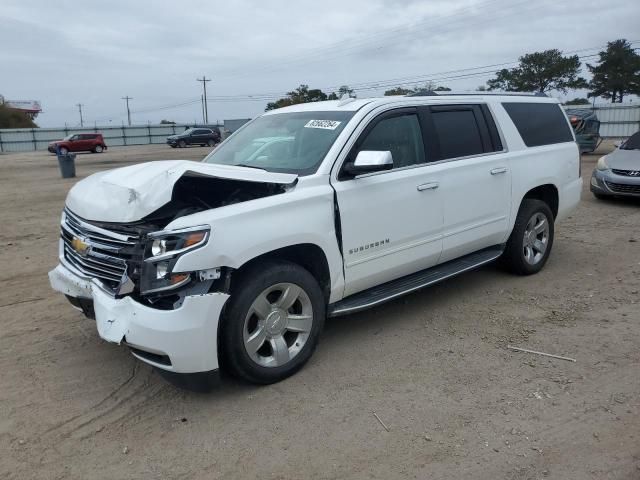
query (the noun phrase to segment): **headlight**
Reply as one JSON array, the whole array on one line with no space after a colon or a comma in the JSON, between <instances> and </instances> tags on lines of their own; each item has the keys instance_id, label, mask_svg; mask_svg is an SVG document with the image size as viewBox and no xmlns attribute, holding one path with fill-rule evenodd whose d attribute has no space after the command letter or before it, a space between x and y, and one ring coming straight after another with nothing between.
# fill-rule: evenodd
<instances>
[{"instance_id":1,"label":"headlight","mask_svg":"<svg viewBox=\"0 0 640 480\"><path fill-rule=\"evenodd\" d=\"M149 234L147 244L145 248L145 257L142 270L140 288L141 294L147 294L175 289L189 282L191 278L191 273L173 273L172 269L180 256L188 252L204 246L208 240L211 229L207 226L201 226L181 230L156 232Z\"/></svg>"},{"instance_id":2,"label":"headlight","mask_svg":"<svg viewBox=\"0 0 640 480\"><path fill-rule=\"evenodd\" d=\"M601 156L597 163L596 169L601 171L608 170L609 170L610 167L607 165L606 160L607 156Z\"/></svg>"}]
</instances>

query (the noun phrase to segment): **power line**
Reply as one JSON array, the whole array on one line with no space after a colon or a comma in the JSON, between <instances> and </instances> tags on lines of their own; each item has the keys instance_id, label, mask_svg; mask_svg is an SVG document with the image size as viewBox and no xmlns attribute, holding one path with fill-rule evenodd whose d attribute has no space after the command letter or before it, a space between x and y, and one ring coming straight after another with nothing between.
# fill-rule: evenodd
<instances>
[{"instance_id":1,"label":"power line","mask_svg":"<svg viewBox=\"0 0 640 480\"><path fill-rule=\"evenodd\" d=\"M511 61L492 64L418 75L399 77L356 83L348 83L351 88L358 91L368 91L397 86L402 87L415 87L430 81L435 82L451 82L473 78L494 75L498 68L517 65L519 61ZM134 111L135 114L148 113L179 108L196 104L200 102L205 111L205 120L207 120L206 109L208 102L219 102L223 103L245 101L274 101L287 94L283 91L273 91L271 92L226 95L218 95L207 98L207 102L203 102L204 96L194 98L178 103L146 108ZM604 47L599 46L563 52L564 55L569 55L597 50ZM333 91L340 87L335 85L319 88L324 91ZM579 55L581 60L598 56L598 53ZM628 42L632 45L639 44L640 39ZM111 120L112 117L103 117L95 120ZM211 81L204 77L197 81Z\"/></svg>"},{"instance_id":2,"label":"power line","mask_svg":"<svg viewBox=\"0 0 640 480\"><path fill-rule=\"evenodd\" d=\"M131 114L129 106L129 100L131 100L134 98L127 96L123 97L121 97L126 103L127 117L128 121L128 125L131 126Z\"/></svg>"}]
</instances>

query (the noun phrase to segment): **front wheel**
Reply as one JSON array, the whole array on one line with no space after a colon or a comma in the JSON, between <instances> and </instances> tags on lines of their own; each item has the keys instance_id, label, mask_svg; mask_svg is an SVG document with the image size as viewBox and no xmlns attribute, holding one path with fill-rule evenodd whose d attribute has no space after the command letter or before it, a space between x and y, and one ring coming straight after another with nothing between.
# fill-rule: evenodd
<instances>
[{"instance_id":1,"label":"front wheel","mask_svg":"<svg viewBox=\"0 0 640 480\"><path fill-rule=\"evenodd\" d=\"M274 383L294 374L307 362L315 350L325 317L325 300L321 289L314 277L305 269L293 263L269 261L245 272L235 284L223 320L220 340L224 363L233 374L249 382L260 384Z\"/></svg>"},{"instance_id":2,"label":"front wheel","mask_svg":"<svg viewBox=\"0 0 640 480\"><path fill-rule=\"evenodd\" d=\"M70 152L69 151L66 147L62 147L59 149L59 153L62 155L66 155Z\"/></svg>"},{"instance_id":3,"label":"front wheel","mask_svg":"<svg viewBox=\"0 0 640 480\"><path fill-rule=\"evenodd\" d=\"M514 227L501 260L508 270L520 275L528 275L537 273L543 268L550 254L554 237L554 217L549 207L545 202L535 199L524 199L517 216Z\"/></svg>"},{"instance_id":4,"label":"front wheel","mask_svg":"<svg viewBox=\"0 0 640 480\"><path fill-rule=\"evenodd\" d=\"M185 148L186 146L186 142L184 140L180 140L178 143L178 147L181 148Z\"/></svg>"}]
</instances>

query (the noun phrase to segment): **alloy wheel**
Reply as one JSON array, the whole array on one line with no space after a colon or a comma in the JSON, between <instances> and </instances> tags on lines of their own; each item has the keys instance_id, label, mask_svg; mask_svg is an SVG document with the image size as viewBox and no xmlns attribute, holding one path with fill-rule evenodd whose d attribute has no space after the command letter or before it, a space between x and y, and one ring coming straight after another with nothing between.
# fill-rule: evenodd
<instances>
[{"instance_id":1,"label":"alloy wheel","mask_svg":"<svg viewBox=\"0 0 640 480\"><path fill-rule=\"evenodd\" d=\"M281 283L272 286L261 292L253 302L249 309L244 322L243 335L245 349L250 358L260 366L269 367L280 367L292 360L302 350L308 339L313 325L313 309L311 301L307 293L300 287L292 283Z\"/></svg>"},{"instance_id":2,"label":"alloy wheel","mask_svg":"<svg viewBox=\"0 0 640 480\"><path fill-rule=\"evenodd\" d=\"M525 229L523 241L523 252L525 261L531 265L535 265L543 259L548 247L549 239L549 222L546 216L540 212L536 212L529 220Z\"/></svg>"}]
</instances>

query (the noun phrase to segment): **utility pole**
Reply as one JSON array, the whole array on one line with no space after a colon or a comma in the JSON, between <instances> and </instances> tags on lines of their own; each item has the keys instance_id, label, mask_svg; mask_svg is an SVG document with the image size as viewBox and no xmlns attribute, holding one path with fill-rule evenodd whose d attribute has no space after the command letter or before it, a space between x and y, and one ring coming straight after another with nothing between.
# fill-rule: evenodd
<instances>
[{"instance_id":1,"label":"utility pole","mask_svg":"<svg viewBox=\"0 0 640 480\"><path fill-rule=\"evenodd\" d=\"M83 104L79 103L75 105L77 106L79 110L80 120L80 126L83 127L83 121L82 108Z\"/></svg>"},{"instance_id":2,"label":"utility pole","mask_svg":"<svg viewBox=\"0 0 640 480\"><path fill-rule=\"evenodd\" d=\"M205 118L205 106L204 99L203 95L201 95L201 99L202 115L203 123L206 123Z\"/></svg>"},{"instance_id":3,"label":"utility pole","mask_svg":"<svg viewBox=\"0 0 640 480\"><path fill-rule=\"evenodd\" d=\"M208 114L207 101L206 86L206 82L208 82L212 80L210 79L205 79L207 78L203 75L202 79L197 78L196 80L203 83L204 96L203 97L204 100L205 124L208 124Z\"/></svg>"},{"instance_id":4,"label":"utility pole","mask_svg":"<svg viewBox=\"0 0 640 480\"><path fill-rule=\"evenodd\" d=\"M131 100L134 98L127 96L121 98L126 101L126 105L128 121L128 125L131 126L131 116L129 106L129 100Z\"/></svg>"}]
</instances>

